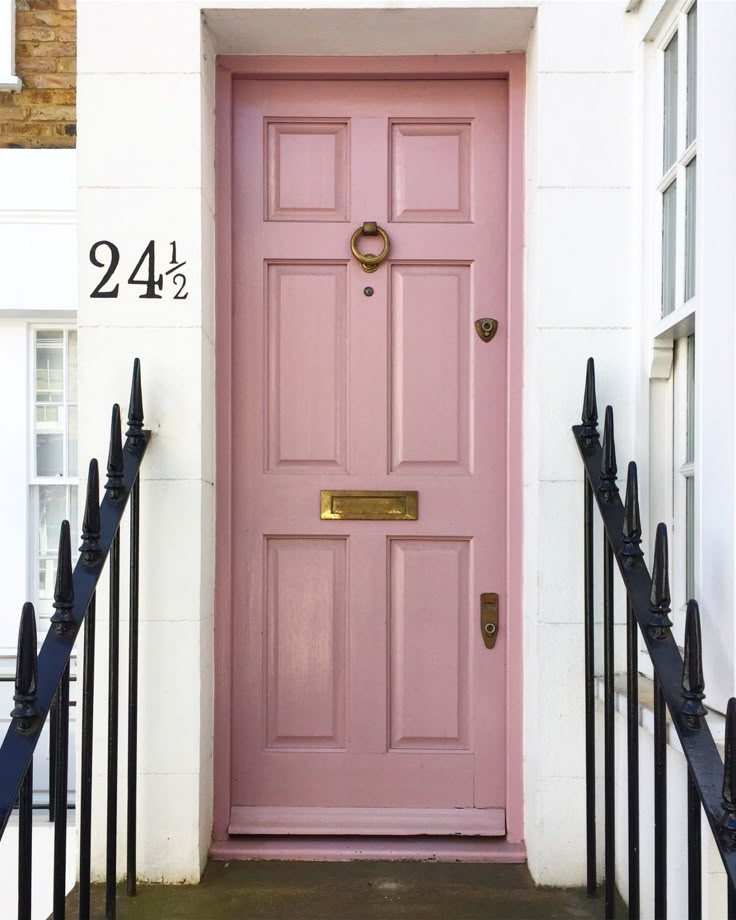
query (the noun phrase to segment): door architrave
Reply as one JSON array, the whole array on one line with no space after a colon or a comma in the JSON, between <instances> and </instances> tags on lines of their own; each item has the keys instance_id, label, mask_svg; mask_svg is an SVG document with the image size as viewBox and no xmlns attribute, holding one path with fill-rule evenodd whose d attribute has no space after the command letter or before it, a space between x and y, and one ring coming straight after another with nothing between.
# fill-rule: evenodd
<instances>
[{"instance_id":1,"label":"door architrave","mask_svg":"<svg viewBox=\"0 0 736 920\"><path fill-rule=\"evenodd\" d=\"M523 656L522 589L523 473L522 469L523 293L525 90L526 55L522 54L493 55L355 57L263 56L221 56L217 58L215 139L216 269L215 313L216 317L216 490L214 710L214 783L213 846L227 844L231 802L231 642L233 617L232 568L232 481L239 471L232 466L232 145L232 89L234 80L383 79L500 79L509 82L507 257L507 303L508 341L506 394L507 467L506 506L508 611L502 612L501 626L507 633L506 688L506 843L520 845L524 837L523 794Z\"/></svg>"}]
</instances>

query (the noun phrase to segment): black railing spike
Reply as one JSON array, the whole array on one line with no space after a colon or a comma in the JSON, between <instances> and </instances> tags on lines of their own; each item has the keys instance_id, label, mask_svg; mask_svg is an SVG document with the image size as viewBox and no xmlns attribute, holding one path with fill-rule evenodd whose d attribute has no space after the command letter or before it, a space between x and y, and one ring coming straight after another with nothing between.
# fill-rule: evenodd
<instances>
[{"instance_id":1,"label":"black railing spike","mask_svg":"<svg viewBox=\"0 0 736 920\"><path fill-rule=\"evenodd\" d=\"M38 683L37 646L37 633L34 606L30 603L24 603L22 610L18 638L14 700L16 705L11 712L11 718L17 721L17 728L23 732L29 731L38 712L36 704Z\"/></svg>"},{"instance_id":2,"label":"black railing spike","mask_svg":"<svg viewBox=\"0 0 736 920\"><path fill-rule=\"evenodd\" d=\"M636 462L632 461L628 464L624 510L624 517L622 535L622 547L621 554L625 564L632 566L644 555L640 548L642 531L638 495L638 478Z\"/></svg>"},{"instance_id":3,"label":"black railing spike","mask_svg":"<svg viewBox=\"0 0 736 920\"><path fill-rule=\"evenodd\" d=\"M133 372L128 413L128 428L126 432L126 437L131 445L135 445L139 444L143 441L143 437L142 433L144 416L143 407L141 377L140 360L135 357L133 368Z\"/></svg>"},{"instance_id":4,"label":"black railing spike","mask_svg":"<svg viewBox=\"0 0 736 920\"><path fill-rule=\"evenodd\" d=\"M595 365L593 357L589 357L587 363L585 387L582 414L582 422L581 439L586 446L590 446L600 437L597 429L598 423L598 415L595 382Z\"/></svg>"},{"instance_id":5,"label":"black railing spike","mask_svg":"<svg viewBox=\"0 0 736 920\"><path fill-rule=\"evenodd\" d=\"M705 698L701 630L699 608L697 602L691 599L687 603L684 643L684 652L682 686L682 696L684 701L682 710L692 728L697 728L700 723L700 718L707 715L707 711L701 702Z\"/></svg>"},{"instance_id":6,"label":"black railing spike","mask_svg":"<svg viewBox=\"0 0 736 920\"><path fill-rule=\"evenodd\" d=\"M602 500L609 503L619 491L616 483L617 473L614 428L613 410L610 405L606 407L605 415L600 480L598 491Z\"/></svg>"},{"instance_id":7,"label":"black railing spike","mask_svg":"<svg viewBox=\"0 0 736 920\"><path fill-rule=\"evenodd\" d=\"M68 520L64 520L61 525L53 606L56 612L50 617L50 622L54 624L58 632L64 632L73 622L74 593L71 548L70 526Z\"/></svg>"},{"instance_id":8,"label":"black railing spike","mask_svg":"<svg viewBox=\"0 0 736 920\"><path fill-rule=\"evenodd\" d=\"M107 467L107 478L105 489L111 499L116 501L120 496L124 485L123 474L124 465L123 460L121 429L121 418L119 404L115 403L112 410L110 440Z\"/></svg>"},{"instance_id":9,"label":"black railing spike","mask_svg":"<svg viewBox=\"0 0 736 920\"><path fill-rule=\"evenodd\" d=\"M668 560L668 545L667 528L663 522L657 525L650 597L650 616L649 625L654 638L663 638L672 624L669 618L671 599L669 583Z\"/></svg>"},{"instance_id":10,"label":"black railing spike","mask_svg":"<svg viewBox=\"0 0 736 920\"><path fill-rule=\"evenodd\" d=\"M721 821L721 825L731 838L736 838L736 700L732 696L727 703L725 737L724 770L722 793L723 799L722 803L724 811Z\"/></svg>"},{"instance_id":11,"label":"black railing spike","mask_svg":"<svg viewBox=\"0 0 736 920\"><path fill-rule=\"evenodd\" d=\"M99 472L97 460L93 458L89 464L85 506L82 529L82 542L79 548L81 555L82 562L87 565L93 564L99 559L101 552L99 540L101 532L99 497Z\"/></svg>"}]
</instances>

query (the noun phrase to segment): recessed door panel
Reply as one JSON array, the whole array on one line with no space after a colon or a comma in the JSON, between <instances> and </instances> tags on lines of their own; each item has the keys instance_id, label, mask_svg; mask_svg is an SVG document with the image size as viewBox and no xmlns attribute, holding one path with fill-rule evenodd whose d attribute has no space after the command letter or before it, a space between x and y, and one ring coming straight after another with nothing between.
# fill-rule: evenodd
<instances>
[{"instance_id":1,"label":"recessed door panel","mask_svg":"<svg viewBox=\"0 0 736 920\"><path fill-rule=\"evenodd\" d=\"M468 672L469 668L468 619L463 613L469 608L470 571L470 545L468 540L418 539L390 540L390 674L391 699L390 721L391 748L433 750L464 749L468 748Z\"/></svg>"},{"instance_id":2,"label":"recessed door panel","mask_svg":"<svg viewBox=\"0 0 736 920\"><path fill-rule=\"evenodd\" d=\"M401 473L461 474L469 472L472 423L470 412L470 331L472 324L470 312L471 265L399 264L391 267L390 300L391 334L391 425L392 470Z\"/></svg>"},{"instance_id":3,"label":"recessed door panel","mask_svg":"<svg viewBox=\"0 0 736 920\"><path fill-rule=\"evenodd\" d=\"M419 121L415 122L391 122L391 211L393 221L432 222L463 222L471 220L471 189L472 123Z\"/></svg>"},{"instance_id":4,"label":"recessed door panel","mask_svg":"<svg viewBox=\"0 0 736 920\"><path fill-rule=\"evenodd\" d=\"M266 151L267 189L267 220L308 221L348 221L348 146L349 122L309 120L299 121L274 121L266 123L267 145Z\"/></svg>"},{"instance_id":5,"label":"recessed door panel","mask_svg":"<svg viewBox=\"0 0 736 920\"><path fill-rule=\"evenodd\" d=\"M265 695L267 714L266 748L344 748L346 656L345 652L347 540L291 537L266 539L266 649L267 661Z\"/></svg>"},{"instance_id":6,"label":"recessed door panel","mask_svg":"<svg viewBox=\"0 0 736 920\"><path fill-rule=\"evenodd\" d=\"M268 468L272 470L300 468L311 471L345 468L346 457L347 363L346 323L347 269L346 264L268 263L266 285L268 352Z\"/></svg>"}]
</instances>

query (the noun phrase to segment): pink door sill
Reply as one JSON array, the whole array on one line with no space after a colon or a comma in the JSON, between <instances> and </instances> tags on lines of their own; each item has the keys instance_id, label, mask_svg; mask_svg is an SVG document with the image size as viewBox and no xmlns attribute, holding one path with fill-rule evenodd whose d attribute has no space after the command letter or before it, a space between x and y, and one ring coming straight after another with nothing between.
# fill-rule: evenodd
<instances>
[{"instance_id":1,"label":"pink door sill","mask_svg":"<svg viewBox=\"0 0 736 920\"><path fill-rule=\"evenodd\" d=\"M281 837L242 837L214 843L210 850L210 858L216 860L274 860L297 861L332 861L337 862L361 860L490 863L523 863L527 860L523 842L512 843L496 838L440 837Z\"/></svg>"},{"instance_id":2,"label":"pink door sill","mask_svg":"<svg viewBox=\"0 0 736 920\"><path fill-rule=\"evenodd\" d=\"M414 836L414 835L495 837L506 835L504 808L385 808L234 806L231 811L230 834L269 835L273 834Z\"/></svg>"}]
</instances>

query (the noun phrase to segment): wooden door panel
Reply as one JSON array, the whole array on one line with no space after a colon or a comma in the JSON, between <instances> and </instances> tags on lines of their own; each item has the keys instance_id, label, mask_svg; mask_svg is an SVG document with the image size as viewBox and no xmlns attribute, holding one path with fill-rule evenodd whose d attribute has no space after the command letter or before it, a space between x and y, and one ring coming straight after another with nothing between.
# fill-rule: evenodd
<instances>
[{"instance_id":1,"label":"wooden door panel","mask_svg":"<svg viewBox=\"0 0 736 920\"><path fill-rule=\"evenodd\" d=\"M496 590L505 604L506 219L507 87L503 80L240 81L234 88L233 231L233 522L233 625L232 833L504 833L505 641L503 630L493 653L486 650L480 634L478 596ZM321 521L320 489L418 490L418 521ZM365 221L377 221L391 235L391 256L374 274L366 274L349 254L350 234ZM500 320L493 343L482 343L472 325L482 315ZM362 247L375 251L377 240L365 240Z\"/></svg>"},{"instance_id":2,"label":"wooden door panel","mask_svg":"<svg viewBox=\"0 0 736 920\"><path fill-rule=\"evenodd\" d=\"M300 262L268 262L266 270L267 337L268 341L267 447L269 472L346 470L347 449L347 267L345 263L331 264Z\"/></svg>"},{"instance_id":3,"label":"wooden door panel","mask_svg":"<svg viewBox=\"0 0 736 920\"><path fill-rule=\"evenodd\" d=\"M408 121L392 121L390 159L391 205L391 221L432 223L451 222L467 222L471 220L471 140L472 122L465 122L420 120Z\"/></svg>"},{"instance_id":4,"label":"wooden door panel","mask_svg":"<svg viewBox=\"0 0 736 920\"><path fill-rule=\"evenodd\" d=\"M272 221L347 221L349 170L348 152L349 144L349 121L287 120L270 119L266 123L266 169L267 183L266 194L267 210L266 219Z\"/></svg>"},{"instance_id":5,"label":"wooden door panel","mask_svg":"<svg viewBox=\"0 0 736 920\"><path fill-rule=\"evenodd\" d=\"M265 558L266 661L264 696L266 707L266 748L290 749L345 748L347 575L347 538L270 537L266 539Z\"/></svg>"},{"instance_id":6,"label":"wooden door panel","mask_svg":"<svg viewBox=\"0 0 736 920\"><path fill-rule=\"evenodd\" d=\"M236 803L264 807L358 807L367 809L396 808L474 808L473 792L475 768L473 752L445 750L439 753L396 750L386 753L385 746L382 752L353 753L334 751L297 753L266 750L257 758L249 760L242 774L242 785L254 791Z\"/></svg>"},{"instance_id":7,"label":"wooden door panel","mask_svg":"<svg viewBox=\"0 0 736 920\"><path fill-rule=\"evenodd\" d=\"M470 388L471 270L470 264L444 264L400 263L391 265L389 290L391 334L390 370L391 390L391 471L406 474L458 474L470 472L470 445L472 434L470 410Z\"/></svg>"},{"instance_id":8,"label":"wooden door panel","mask_svg":"<svg viewBox=\"0 0 736 920\"><path fill-rule=\"evenodd\" d=\"M390 591L389 606L390 636L390 685L391 689L390 734L390 749L452 750L469 748L469 712L468 699L470 654L467 611L470 601L470 540L414 539L389 540Z\"/></svg>"}]
</instances>

